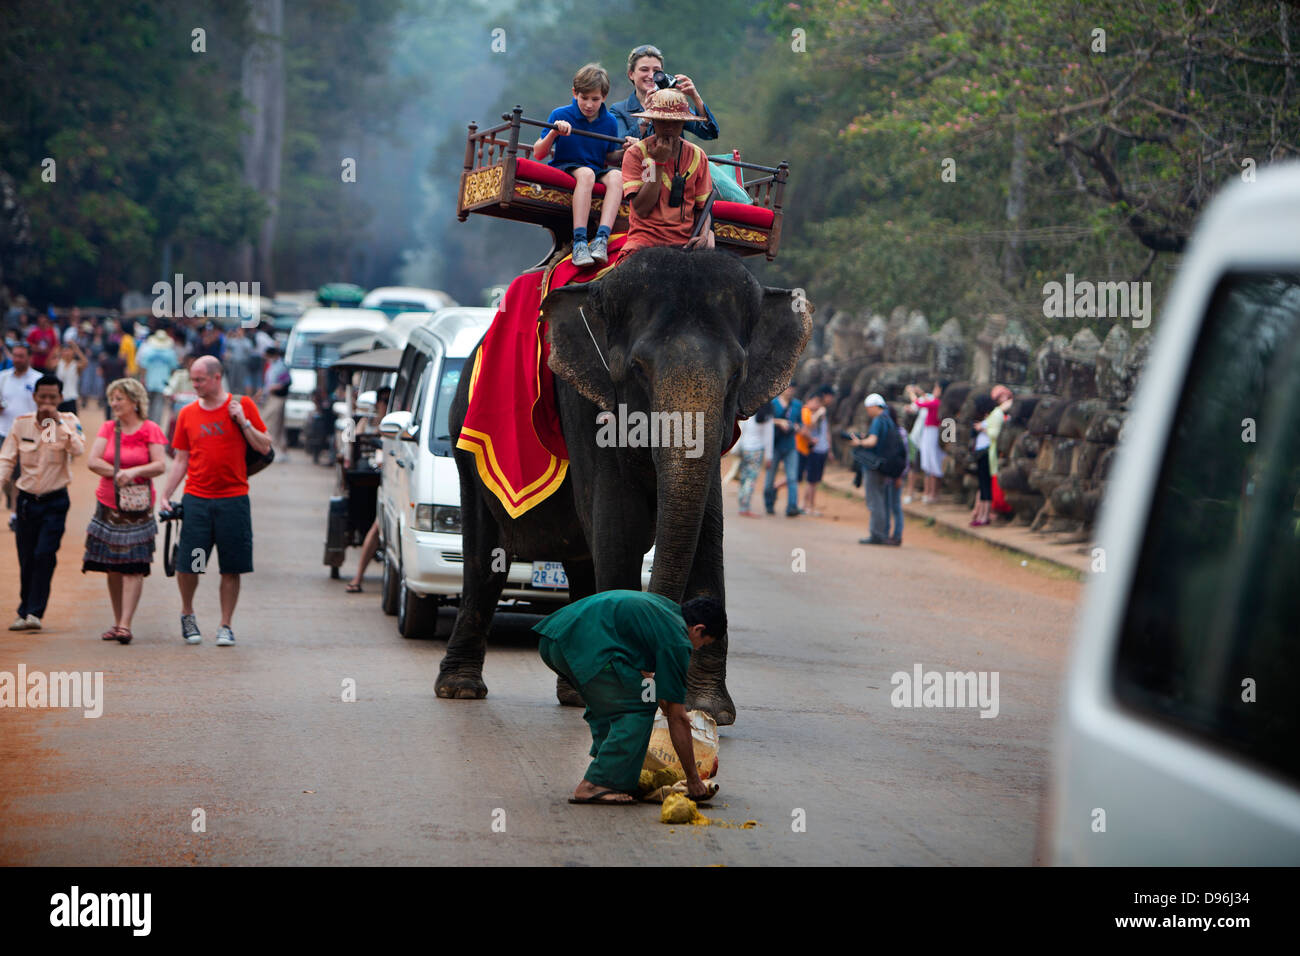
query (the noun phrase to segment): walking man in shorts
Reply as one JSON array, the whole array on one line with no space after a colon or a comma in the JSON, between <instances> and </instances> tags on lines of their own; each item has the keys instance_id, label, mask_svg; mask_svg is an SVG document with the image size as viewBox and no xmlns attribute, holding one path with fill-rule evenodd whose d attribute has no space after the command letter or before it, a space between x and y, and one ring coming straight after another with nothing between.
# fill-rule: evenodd
<instances>
[{"instance_id":1,"label":"walking man in shorts","mask_svg":"<svg viewBox=\"0 0 1300 956\"><path fill-rule=\"evenodd\" d=\"M189 644L201 643L201 634L194 615L193 602L199 575L204 572L214 544L219 556L221 622L215 643L222 647L236 644L231 624L240 589L240 575L253 572L253 536L248 491L246 457L248 445L262 455L270 450L272 443L254 402L248 397L235 398L222 390L222 366L216 358L204 355L194 361L189 374L198 399L181 409L176 419L173 441L175 459L161 499L168 502L183 478L186 482L176 574L182 601L182 638Z\"/></svg>"}]
</instances>

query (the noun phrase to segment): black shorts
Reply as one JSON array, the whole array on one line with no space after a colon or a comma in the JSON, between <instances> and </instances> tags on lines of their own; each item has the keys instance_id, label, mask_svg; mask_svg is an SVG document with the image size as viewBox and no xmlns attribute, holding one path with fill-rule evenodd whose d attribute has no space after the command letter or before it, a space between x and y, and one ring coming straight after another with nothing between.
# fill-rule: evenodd
<instances>
[{"instance_id":1,"label":"black shorts","mask_svg":"<svg viewBox=\"0 0 1300 956\"><path fill-rule=\"evenodd\" d=\"M800 455L797 480L817 484L822 481L826 461L829 453L825 452L812 452L807 455Z\"/></svg>"},{"instance_id":2,"label":"black shorts","mask_svg":"<svg viewBox=\"0 0 1300 956\"><path fill-rule=\"evenodd\" d=\"M203 573L211 556L213 545L217 548L220 574L244 574L253 572L253 538L250 503L247 495L214 499L200 498L187 493L182 498L183 518L176 562L178 573Z\"/></svg>"},{"instance_id":3,"label":"black shorts","mask_svg":"<svg viewBox=\"0 0 1300 956\"><path fill-rule=\"evenodd\" d=\"M978 453L976 459L977 475L979 487L979 499L983 501L992 501L992 483L989 459L989 449L985 448Z\"/></svg>"}]
</instances>

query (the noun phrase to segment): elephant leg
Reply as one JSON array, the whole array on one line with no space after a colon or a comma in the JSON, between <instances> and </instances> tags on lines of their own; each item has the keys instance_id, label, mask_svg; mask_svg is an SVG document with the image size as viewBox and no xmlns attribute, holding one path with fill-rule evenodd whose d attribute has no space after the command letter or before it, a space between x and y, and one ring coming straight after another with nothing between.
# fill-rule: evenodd
<instances>
[{"instance_id":1,"label":"elephant leg","mask_svg":"<svg viewBox=\"0 0 1300 956\"><path fill-rule=\"evenodd\" d=\"M463 586L460 605L435 686L437 697L447 699L482 699L489 691L482 677L487 635L507 577L508 555L501 561L500 530L483 500L479 488L461 478L461 501L469 506L462 509L462 527L464 566Z\"/></svg>"},{"instance_id":2,"label":"elephant leg","mask_svg":"<svg viewBox=\"0 0 1300 956\"><path fill-rule=\"evenodd\" d=\"M596 593L594 566L589 556L583 559L571 559L563 562L569 586L570 602L576 601ZM564 676L556 674L556 696L561 705L573 707L585 707L585 703L579 691Z\"/></svg>"},{"instance_id":3,"label":"elephant leg","mask_svg":"<svg viewBox=\"0 0 1300 956\"><path fill-rule=\"evenodd\" d=\"M694 652L687 677L687 709L698 709L710 713L721 727L735 723L736 707L726 687L726 665L728 634L717 635L714 642ZM723 545L723 506L720 480L715 478L709 491L701 527L699 541L684 595L684 601L699 596L714 597L725 604Z\"/></svg>"},{"instance_id":4,"label":"elephant leg","mask_svg":"<svg viewBox=\"0 0 1300 956\"><path fill-rule=\"evenodd\" d=\"M612 590L642 590L641 572L644 556L650 545L642 542L654 542L654 525L648 501L629 489L611 456L606 462L607 466L596 477L592 508L592 536L591 547L595 568L595 586L593 592Z\"/></svg>"}]
</instances>

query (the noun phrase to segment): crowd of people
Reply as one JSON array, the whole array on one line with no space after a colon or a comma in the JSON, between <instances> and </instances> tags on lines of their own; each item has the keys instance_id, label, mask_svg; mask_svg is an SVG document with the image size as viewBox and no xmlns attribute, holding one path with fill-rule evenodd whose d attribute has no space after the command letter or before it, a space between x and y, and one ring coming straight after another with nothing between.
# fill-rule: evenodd
<instances>
[{"instance_id":1,"label":"crowd of people","mask_svg":"<svg viewBox=\"0 0 1300 956\"><path fill-rule=\"evenodd\" d=\"M865 487L866 505L870 513L869 533L860 544L900 546L902 542L904 504L911 504L918 490L923 504L937 504L946 456L941 443L939 408L947 380L935 380L927 390L916 384L904 386L905 410L915 416L911 432L896 421L885 398L874 392L863 401L870 425L866 434L840 432L840 436L854 451L856 485ZM775 515L782 487L785 491L785 516L818 515L817 496L831 448L830 411L836 399L834 387L825 384L806 389L803 398L793 384L740 425L740 437L734 450L738 459L728 478L739 478L738 515L749 518L760 517L752 508L754 490L760 475L764 476L764 504L767 515ZM1014 397L1010 388L1000 384L974 398L974 419L971 430L971 459L979 487L970 518L971 527L990 524L992 511L1009 511L997 485L999 434ZM897 458L893 468L887 460Z\"/></svg>"},{"instance_id":2,"label":"crowd of people","mask_svg":"<svg viewBox=\"0 0 1300 956\"><path fill-rule=\"evenodd\" d=\"M248 496L248 455L269 453L275 435L283 449L283 408L289 376L268 322L253 328L223 327L204 317L164 318L84 317L79 308L33 314L20 304L6 314L0 369L0 474L20 563L19 604L10 631L41 630L70 504L68 490L78 458L99 479L86 533L82 570L106 575L113 622L100 637L123 644L132 642L132 621L155 555L159 517L184 516L178 551L183 565L175 569L181 598L181 637L189 644L199 643L202 637L193 612L193 597L214 545L219 556L221 619L215 640L222 647L236 643L231 625L242 574L252 573L252 522ZM79 414L97 404L106 419L88 446ZM254 399L268 406L276 429L266 427ZM186 488L176 510L168 502L183 480ZM160 497L152 480L166 476Z\"/></svg>"}]
</instances>

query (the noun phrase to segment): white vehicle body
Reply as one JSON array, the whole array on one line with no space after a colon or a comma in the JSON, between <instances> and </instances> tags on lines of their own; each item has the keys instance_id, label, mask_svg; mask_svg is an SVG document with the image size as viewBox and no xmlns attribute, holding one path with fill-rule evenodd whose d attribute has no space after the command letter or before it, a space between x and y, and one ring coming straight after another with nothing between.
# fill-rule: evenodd
<instances>
[{"instance_id":1,"label":"white vehicle body","mask_svg":"<svg viewBox=\"0 0 1300 956\"><path fill-rule=\"evenodd\" d=\"M318 376L313 365L315 358L312 341L320 335L356 328L358 335L368 332L378 332L387 327L390 321L383 313L367 309L318 308L308 309L294 326L290 335L285 357L291 376L290 390L285 407L285 428L290 445L315 411L314 395ZM336 358L339 350L335 347L332 353Z\"/></svg>"},{"instance_id":2,"label":"white vehicle body","mask_svg":"<svg viewBox=\"0 0 1300 956\"><path fill-rule=\"evenodd\" d=\"M1093 573L1085 592L1069 664L1039 847L1047 862L1062 865L1300 865L1300 760L1296 758L1300 705L1292 680L1300 674L1295 647L1300 634L1300 344L1300 163L1261 169L1255 182L1233 184L1209 206L1193 237L1156 328L1150 356L1134 398L1098 523Z\"/></svg>"},{"instance_id":3,"label":"white vehicle body","mask_svg":"<svg viewBox=\"0 0 1300 956\"><path fill-rule=\"evenodd\" d=\"M399 631L408 637L450 629L450 619L437 622L436 612L439 605L456 602L462 590L464 562L460 520L460 483L448 426L448 413L461 375L470 373L466 362L490 324L495 310L459 306L439 311L411 331L391 398L390 411L381 424L383 452L382 476L377 507L384 572L383 606L387 613L397 613ZM553 562L511 562L502 600L554 604L568 601L567 584ZM648 587L653 548L643 563L642 587Z\"/></svg>"},{"instance_id":4,"label":"white vehicle body","mask_svg":"<svg viewBox=\"0 0 1300 956\"><path fill-rule=\"evenodd\" d=\"M207 317L226 327L241 325L245 327L255 327L260 321L272 319L276 313L273 299L242 293L215 293L198 295L186 302L186 310L190 315Z\"/></svg>"},{"instance_id":5,"label":"white vehicle body","mask_svg":"<svg viewBox=\"0 0 1300 956\"><path fill-rule=\"evenodd\" d=\"M381 310L392 317L405 312L433 312L458 305L453 298L444 292L432 289L413 287L379 287L368 292L360 304L361 308Z\"/></svg>"}]
</instances>

